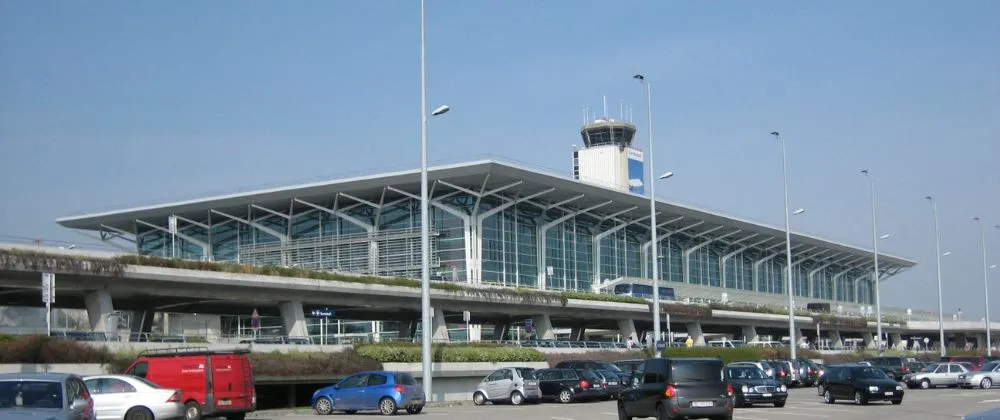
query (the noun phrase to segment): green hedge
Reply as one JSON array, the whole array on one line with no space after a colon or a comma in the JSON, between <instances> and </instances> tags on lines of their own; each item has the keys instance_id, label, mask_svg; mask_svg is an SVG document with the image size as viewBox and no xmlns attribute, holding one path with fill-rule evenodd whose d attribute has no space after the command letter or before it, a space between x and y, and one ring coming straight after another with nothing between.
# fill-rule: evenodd
<instances>
[{"instance_id":1,"label":"green hedge","mask_svg":"<svg viewBox=\"0 0 1000 420\"><path fill-rule=\"evenodd\" d=\"M537 350L532 348L507 347L483 344L477 345L462 345L441 344L432 346L433 362L451 363L462 362L492 362L496 363L509 362L540 362L546 360L544 355ZM404 343L380 343L376 344L358 344L353 347L360 356L383 363L419 363L422 359L422 349L420 344Z\"/></svg>"}]
</instances>

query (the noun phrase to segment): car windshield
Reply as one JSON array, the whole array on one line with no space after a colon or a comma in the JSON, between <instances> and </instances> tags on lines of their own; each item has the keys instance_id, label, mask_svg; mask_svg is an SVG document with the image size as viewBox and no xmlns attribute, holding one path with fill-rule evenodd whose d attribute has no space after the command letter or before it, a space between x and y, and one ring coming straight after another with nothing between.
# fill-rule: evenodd
<instances>
[{"instance_id":1,"label":"car windshield","mask_svg":"<svg viewBox=\"0 0 1000 420\"><path fill-rule=\"evenodd\" d=\"M515 368L515 370L521 378L529 380L533 380L537 379L534 369L528 368Z\"/></svg>"},{"instance_id":2,"label":"car windshield","mask_svg":"<svg viewBox=\"0 0 1000 420\"><path fill-rule=\"evenodd\" d=\"M154 389L162 389L162 387L157 384L154 383L145 379L146 378L136 377L134 376L129 379L134 380L141 382L150 387Z\"/></svg>"},{"instance_id":3,"label":"car windshield","mask_svg":"<svg viewBox=\"0 0 1000 420\"><path fill-rule=\"evenodd\" d=\"M622 372L622 371L619 367L614 364L607 362L599 362L599 365L603 368L601 369L613 372L618 373Z\"/></svg>"},{"instance_id":4,"label":"car windshield","mask_svg":"<svg viewBox=\"0 0 1000 420\"><path fill-rule=\"evenodd\" d=\"M887 378L887 377L884 371L880 369L872 367L863 367L854 369L854 373L856 378L874 379L883 379Z\"/></svg>"},{"instance_id":5,"label":"car windshield","mask_svg":"<svg viewBox=\"0 0 1000 420\"><path fill-rule=\"evenodd\" d=\"M718 382L723 380L723 373L721 363L717 361L685 361L673 363L673 368L672 377L675 382L679 383L702 382Z\"/></svg>"},{"instance_id":6,"label":"car windshield","mask_svg":"<svg viewBox=\"0 0 1000 420\"><path fill-rule=\"evenodd\" d=\"M978 369L978 371L987 372L993 371L997 366L1000 362L990 362L983 365L983 366Z\"/></svg>"},{"instance_id":7,"label":"car windshield","mask_svg":"<svg viewBox=\"0 0 1000 420\"><path fill-rule=\"evenodd\" d=\"M921 369L920 372L932 372L936 370L939 365L940 364L928 364Z\"/></svg>"},{"instance_id":8,"label":"car windshield","mask_svg":"<svg viewBox=\"0 0 1000 420\"><path fill-rule=\"evenodd\" d=\"M737 367L731 367L727 368L727 374L729 378L738 379L765 379L764 372L755 366L739 366Z\"/></svg>"},{"instance_id":9,"label":"car windshield","mask_svg":"<svg viewBox=\"0 0 1000 420\"><path fill-rule=\"evenodd\" d=\"M600 381L600 379L595 372L588 370L581 370L578 375L582 378L591 382Z\"/></svg>"},{"instance_id":10,"label":"car windshield","mask_svg":"<svg viewBox=\"0 0 1000 420\"><path fill-rule=\"evenodd\" d=\"M61 383L54 381L28 380L10 380L8 381L0 381L0 410L23 407L30 408L63 408L63 395Z\"/></svg>"}]
</instances>

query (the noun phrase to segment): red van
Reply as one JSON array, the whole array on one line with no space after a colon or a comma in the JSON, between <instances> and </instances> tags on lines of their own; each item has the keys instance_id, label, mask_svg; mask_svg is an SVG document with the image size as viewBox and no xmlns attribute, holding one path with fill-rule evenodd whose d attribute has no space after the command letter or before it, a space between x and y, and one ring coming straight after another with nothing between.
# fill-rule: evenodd
<instances>
[{"instance_id":1,"label":"red van","mask_svg":"<svg viewBox=\"0 0 1000 420\"><path fill-rule=\"evenodd\" d=\"M248 413L256 410L256 395L248 349L218 350L210 350L206 347L186 347L145 351L139 354L138 359L126 370L125 374L140 377L166 388L180 389L185 407L185 420L199 420L204 416L223 416L230 420L243 420Z\"/></svg>"}]
</instances>

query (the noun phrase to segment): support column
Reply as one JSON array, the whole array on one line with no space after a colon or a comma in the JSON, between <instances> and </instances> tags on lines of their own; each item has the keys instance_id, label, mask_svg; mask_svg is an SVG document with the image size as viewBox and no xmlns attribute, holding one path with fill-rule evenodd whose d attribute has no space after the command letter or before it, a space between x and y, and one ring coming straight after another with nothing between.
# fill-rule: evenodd
<instances>
[{"instance_id":1,"label":"support column","mask_svg":"<svg viewBox=\"0 0 1000 420\"><path fill-rule=\"evenodd\" d=\"M147 341L153 329L156 314L154 310L147 310L145 311L132 311L131 331L134 338L140 341Z\"/></svg>"},{"instance_id":2,"label":"support column","mask_svg":"<svg viewBox=\"0 0 1000 420\"><path fill-rule=\"evenodd\" d=\"M892 344L895 349L899 350L904 350L907 342L904 342L900 333L893 333L889 335L889 340Z\"/></svg>"},{"instance_id":3,"label":"support column","mask_svg":"<svg viewBox=\"0 0 1000 420\"><path fill-rule=\"evenodd\" d=\"M432 308L433 312L432 327L432 342L449 342L450 340L447 323L443 309Z\"/></svg>"},{"instance_id":4,"label":"support column","mask_svg":"<svg viewBox=\"0 0 1000 420\"><path fill-rule=\"evenodd\" d=\"M84 299L91 329L92 332L117 333L117 324L110 325L107 321L108 317L114 312L112 298L109 292L103 288L86 294Z\"/></svg>"},{"instance_id":5,"label":"support column","mask_svg":"<svg viewBox=\"0 0 1000 420\"><path fill-rule=\"evenodd\" d=\"M505 322L494 324L493 334L491 339L495 341L512 340L512 338L509 333L510 329L510 323Z\"/></svg>"},{"instance_id":6,"label":"support column","mask_svg":"<svg viewBox=\"0 0 1000 420\"><path fill-rule=\"evenodd\" d=\"M555 334L552 326L550 317L546 313L541 315L532 316L533 326L537 339L544 340L555 340Z\"/></svg>"},{"instance_id":7,"label":"support column","mask_svg":"<svg viewBox=\"0 0 1000 420\"><path fill-rule=\"evenodd\" d=\"M832 349L839 349L843 347L843 341L839 330L827 330L827 337L830 341L830 345Z\"/></svg>"},{"instance_id":8,"label":"support column","mask_svg":"<svg viewBox=\"0 0 1000 420\"><path fill-rule=\"evenodd\" d=\"M706 344L701 324L697 322L686 323L686 325L688 336L692 338L695 346L703 346Z\"/></svg>"},{"instance_id":9,"label":"support column","mask_svg":"<svg viewBox=\"0 0 1000 420\"><path fill-rule=\"evenodd\" d=\"M986 345L986 341L987 341L985 333L977 333L976 336L976 343L978 348L980 349L984 349Z\"/></svg>"},{"instance_id":10,"label":"support column","mask_svg":"<svg viewBox=\"0 0 1000 420\"><path fill-rule=\"evenodd\" d=\"M302 338L309 337L306 321L303 308L301 301L284 301L279 303L279 309L283 324L284 330L288 337Z\"/></svg>"},{"instance_id":11,"label":"support column","mask_svg":"<svg viewBox=\"0 0 1000 420\"><path fill-rule=\"evenodd\" d=\"M864 346L867 348L874 348L875 344L875 340L874 335L871 331L866 331L862 333L862 337L864 341Z\"/></svg>"},{"instance_id":12,"label":"support column","mask_svg":"<svg viewBox=\"0 0 1000 420\"><path fill-rule=\"evenodd\" d=\"M639 337L636 328L634 320L630 319L625 320L617 320L619 332L626 342L628 338L632 338L638 346Z\"/></svg>"},{"instance_id":13,"label":"support column","mask_svg":"<svg viewBox=\"0 0 1000 420\"><path fill-rule=\"evenodd\" d=\"M585 334L586 330L585 326L571 327L570 340L573 341L586 341L586 337Z\"/></svg>"},{"instance_id":14,"label":"support column","mask_svg":"<svg viewBox=\"0 0 1000 420\"><path fill-rule=\"evenodd\" d=\"M412 340L416 335L416 330L419 324L419 320L412 320L400 321L399 326L399 338L402 340Z\"/></svg>"},{"instance_id":15,"label":"support column","mask_svg":"<svg viewBox=\"0 0 1000 420\"><path fill-rule=\"evenodd\" d=\"M758 336L755 325L742 326L744 341L748 343L751 342L758 341Z\"/></svg>"}]
</instances>

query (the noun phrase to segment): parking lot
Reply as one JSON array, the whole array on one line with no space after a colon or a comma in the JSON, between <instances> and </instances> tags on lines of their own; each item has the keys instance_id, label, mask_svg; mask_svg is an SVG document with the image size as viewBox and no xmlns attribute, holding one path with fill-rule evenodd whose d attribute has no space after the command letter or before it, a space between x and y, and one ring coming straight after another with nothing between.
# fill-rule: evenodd
<instances>
[{"instance_id":1,"label":"parking lot","mask_svg":"<svg viewBox=\"0 0 1000 420\"><path fill-rule=\"evenodd\" d=\"M735 409L734 419L746 420L797 419L837 419L920 420L961 418L962 415L1000 407L1000 390L964 390L958 389L908 390L902 405L894 406L888 403L873 403L867 406L857 406L849 402L830 405L824 404L814 388L792 389L787 405L781 409L768 406ZM611 420L617 417L615 402L578 403L565 405L552 403L518 406L475 406L471 404L451 407L427 407L420 417L437 418L492 420L509 420L513 418L551 420ZM260 412L252 414L254 418L274 420L365 419L370 420L380 416L375 413L368 414L319 416L304 410L298 410L294 413L284 412Z\"/></svg>"}]
</instances>

